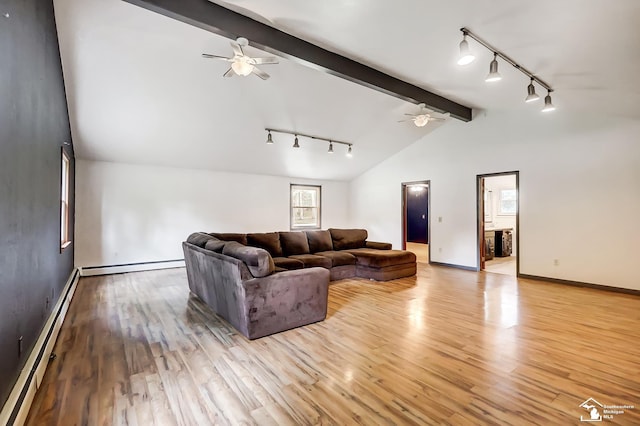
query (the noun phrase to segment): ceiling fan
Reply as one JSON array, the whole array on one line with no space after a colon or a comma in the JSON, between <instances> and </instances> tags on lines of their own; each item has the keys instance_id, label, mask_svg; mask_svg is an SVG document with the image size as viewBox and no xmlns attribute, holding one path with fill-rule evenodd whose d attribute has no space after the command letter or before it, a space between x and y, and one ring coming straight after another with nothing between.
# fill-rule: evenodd
<instances>
[{"instance_id":1,"label":"ceiling fan","mask_svg":"<svg viewBox=\"0 0 640 426\"><path fill-rule=\"evenodd\" d=\"M234 53L234 57L226 57L203 53L201 57L224 60L231 63L231 67L222 75L225 77L231 77L234 75L246 76L253 73L265 81L270 76L265 72L256 67L256 65L269 64L277 64L278 62L277 58L273 57L253 58L246 55L242 49L248 45L248 41L245 37L240 37L235 41L230 42Z\"/></svg>"},{"instance_id":2,"label":"ceiling fan","mask_svg":"<svg viewBox=\"0 0 640 426\"><path fill-rule=\"evenodd\" d=\"M421 109L417 114L404 114L411 117L407 119L398 121L403 122L412 121L418 127L422 127L426 126L429 122L438 121L445 121L449 117L450 113L440 114L434 112L433 110L427 109L425 104L423 102L417 106Z\"/></svg>"}]
</instances>

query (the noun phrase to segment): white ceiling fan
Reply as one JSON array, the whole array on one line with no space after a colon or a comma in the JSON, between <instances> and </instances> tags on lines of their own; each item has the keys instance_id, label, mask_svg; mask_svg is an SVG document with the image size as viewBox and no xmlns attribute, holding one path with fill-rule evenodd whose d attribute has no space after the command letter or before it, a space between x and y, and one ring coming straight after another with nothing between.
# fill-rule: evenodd
<instances>
[{"instance_id":1,"label":"white ceiling fan","mask_svg":"<svg viewBox=\"0 0 640 426\"><path fill-rule=\"evenodd\" d=\"M417 106L421 109L417 114L410 114L406 113L405 115L412 117L404 120L400 120L399 122L403 122L412 121L418 127L422 127L426 126L429 122L440 121L445 121L450 115L450 113L440 114L434 112L433 110L427 109L425 104L422 103Z\"/></svg>"},{"instance_id":2,"label":"white ceiling fan","mask_svg":"<svg viewBox=\"0 0 640 426\"><path fill-rule=\"evenodd\" d=\"M277 64L278 62L277 58L273 57L252 58L244 54L243 47L248 46L248 41L245 37L240 37L235 41L230 42L234 52L234 57L226 57L203 53L201 57L224 60L224 61L231 62L231 67L224 73L223 77L231 77L234 75L246 76L253 73L265 81L270 76L265 72L256 67L256 65L271 64Z\"/></svg>"}]
</instances>

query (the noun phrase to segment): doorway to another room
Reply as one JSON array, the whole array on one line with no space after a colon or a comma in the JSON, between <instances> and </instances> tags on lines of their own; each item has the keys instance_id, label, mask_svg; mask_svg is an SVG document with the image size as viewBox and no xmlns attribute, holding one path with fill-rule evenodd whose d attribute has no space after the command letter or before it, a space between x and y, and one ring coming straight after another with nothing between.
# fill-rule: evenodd
<instances>
[{"instance_id":1,"label":"doorway to another room","mask_svg":"<svg viewBox=\"0 0 640 426\"><path fill-rule=\"evenodd\" d=\"M519 172L507 172L481 175L477 175L478 187L478 236L479 270L514 276L518 276L519 272L518 246L519 228Z\"/></svg>"},{"instance_id":2,"label":"doorway to another room","mask_svg":"<svg viewBox=\"0 0 640 426\"><path fill-rule=\"evenodd\" d=\"M429 263L430 255L429 243L430 231L429 226L430 196L430 181L419 181L413 182L402 183L402 227L403 233L402 237L403 249L414 253L418 263Z\"/></svg>"}]
</instances>

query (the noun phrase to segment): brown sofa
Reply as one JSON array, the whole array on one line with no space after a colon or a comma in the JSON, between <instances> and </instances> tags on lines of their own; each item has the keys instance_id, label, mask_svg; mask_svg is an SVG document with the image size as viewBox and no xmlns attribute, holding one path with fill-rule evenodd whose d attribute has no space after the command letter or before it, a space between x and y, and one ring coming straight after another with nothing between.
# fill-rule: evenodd
<instances>
[{"instance_id":1,"label":"brown sofa","mask_svg":"<svg viewBox=\"0 0 640 426\"><path fill-rule=\"evenodd\" d=\"M391 244L367 241L368 233L366 229L339 229L331 228L327 230L257 233L240 234L236 233L215 233L207 234L223 241L235 241L244 245L263 248L271 255L276 267L276 272L314 267L322 267L329 270L332 281L353 277L359 277L384 281L415 275L416 271L416 256L411 252L391 249Z\"/></svg>"},{"instance_id":2,"label":"brown sofa","mask_svg":"<svg viewBox=\"0 0 640 426\"><path fill-rule=\"evenodd\" d=\"M349 230L331 229L327 231L281 232L243 234L197 233L191 234L183 244L189 289L250 340L322 320L326 318L329 281L356 276L383 281L414 275L416 271L416 259L413 253L391 249L391 244L366 241L368 231L360 229Z\"/></svg>"}]
</instances>

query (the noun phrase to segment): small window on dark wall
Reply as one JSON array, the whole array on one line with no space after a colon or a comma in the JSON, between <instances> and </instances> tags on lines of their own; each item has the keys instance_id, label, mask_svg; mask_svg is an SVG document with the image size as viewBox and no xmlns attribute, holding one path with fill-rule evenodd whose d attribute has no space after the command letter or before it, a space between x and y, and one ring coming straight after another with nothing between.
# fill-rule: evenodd
<instances>
[{"instance_id":1,"label":"small window on dark wall","mask_svg":"<svg viewBox=\"0 0 640 426\"><path fill-rule=\"evenodd\" d=\"M290 189L290 217L291 229L319 229L321 226L321 186L311 185L303 185L291 184Z\"/></svg>"},{"instance_id":2,"label":"small window on dark wall","mask_svg":"<svg viewBox=\"0 0 640 426\"><path fill-rule=\"evenodd\" d=\"M66 153L62 149L61 180L61 190L60 233L61 251L71 244L69 229L69 215L70 171L70 160Z\"/></svg>"}]
</instances>

